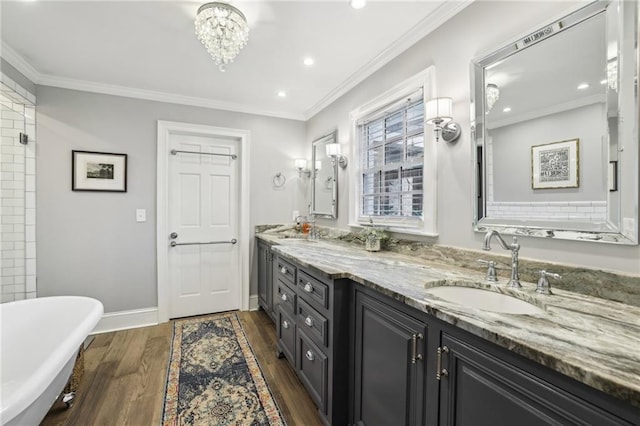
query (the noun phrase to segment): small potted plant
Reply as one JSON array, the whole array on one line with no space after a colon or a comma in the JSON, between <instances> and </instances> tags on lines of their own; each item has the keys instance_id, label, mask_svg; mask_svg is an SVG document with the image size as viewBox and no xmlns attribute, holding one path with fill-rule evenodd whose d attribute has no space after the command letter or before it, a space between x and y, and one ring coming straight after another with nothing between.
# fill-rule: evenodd
<instances>
[{"instance_id":1,"label":"small potted plant","mask_svg":"<svg viewBox=\"0 0 640 426\"><path fill-rule=\"evenodd\" d=\"M384 241L388 240L389 236L388 232L384 229L379 227L371 226L366 226L360 233L360 238L364 241L365 245L365 249L368 251L376 252L381 250Z\"/></svg>"}]
</instances>

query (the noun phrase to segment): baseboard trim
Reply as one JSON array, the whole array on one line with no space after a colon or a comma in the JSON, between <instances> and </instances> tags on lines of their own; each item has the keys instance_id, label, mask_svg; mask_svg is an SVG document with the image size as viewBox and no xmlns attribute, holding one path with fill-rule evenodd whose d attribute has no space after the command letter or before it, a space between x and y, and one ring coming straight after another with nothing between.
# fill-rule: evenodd
<instances>
[{"instance_id":1,"label":"baseboard trim","mask_svg":"<svg viewBox=\"0 0 640 426\"><path fill-rule=\"evenodd\" d=\"M102 318L91 334L99 334L116 331L155 325L158 325L158 307L148 308L114 312L104 314Z\"/></svg>"},{"instance_id":2,"label":"baseboard trim","mask_svg":"<svg viewBox=\"0 0 640 426\"><path fill-rule=\"evenodd\" d=\"M258 296L256 295L251 295L249 298L249 310L251 311L255 311L259 309L259 305Z\"/></svg>"}]
</instances>

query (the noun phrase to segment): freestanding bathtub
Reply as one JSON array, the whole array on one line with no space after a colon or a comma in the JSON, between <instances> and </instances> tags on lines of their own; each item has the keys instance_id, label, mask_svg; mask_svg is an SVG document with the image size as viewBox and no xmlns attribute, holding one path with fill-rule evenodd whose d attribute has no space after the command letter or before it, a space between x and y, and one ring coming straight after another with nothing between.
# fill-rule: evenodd
<instances>
[{"instance_id":1,"label":"freestanding bathtub","mask_svg":"<svg viewBox=\"0 0 640 426\"><path fill-rule=\"evenodd\" d=\"M103 313L103 306L101 302L87 297L62 296L38 298L0 304L0 425L38 425L61 393L72 372L78 349L97 324Z\"/></svg>"}]
</instances>

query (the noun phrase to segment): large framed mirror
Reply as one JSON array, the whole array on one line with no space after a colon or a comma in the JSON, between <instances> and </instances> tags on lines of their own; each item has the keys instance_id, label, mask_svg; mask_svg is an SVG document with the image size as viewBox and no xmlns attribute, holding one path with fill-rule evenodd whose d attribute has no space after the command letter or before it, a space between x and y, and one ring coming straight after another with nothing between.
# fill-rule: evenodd
<instances>
[{"instance_id":1,"label":"large framed mirror","mask_svg":"<svg viewBox=\"0 0 640 426\"><path fill-rule=\"evenodd\" d=\"M493 229L509 234L638 245L639 147L638 114L638 3L634 1L607 0L593 2L558 20L550 23L491 53L471 61L471 78L473 154L476 171L475 230L481 232Z\"/></svg>"},{"instance_id":2,"label":"large framed mirror","mask_svg":"<svg viewBox=\"0 0 640 426\"><path fill-rule=\"evenodd\" d=\"M318 217L335 219L337 216L337 190L338 164L326 155L326 146L337 142L337 130L317 138L312 143L312 157L311 188L311 213Z\"/></svg>"}]
</instances>

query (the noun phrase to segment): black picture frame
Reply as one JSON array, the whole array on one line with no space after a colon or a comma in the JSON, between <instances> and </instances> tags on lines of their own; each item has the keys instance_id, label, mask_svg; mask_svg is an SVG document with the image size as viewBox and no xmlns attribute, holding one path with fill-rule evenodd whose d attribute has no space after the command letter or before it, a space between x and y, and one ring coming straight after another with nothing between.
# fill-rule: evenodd
<instances>
[{"instance_id":1,"label":"black picture frame","mask_svg":"<svg viewBox=\"0 0 640 426\"><path fill-rule=\"evenodd\" d=\"M127 192L127 154L99 152L76 150L72 150L72 191L79 191L108 192Z\"/></svg>"}]
</instances>

